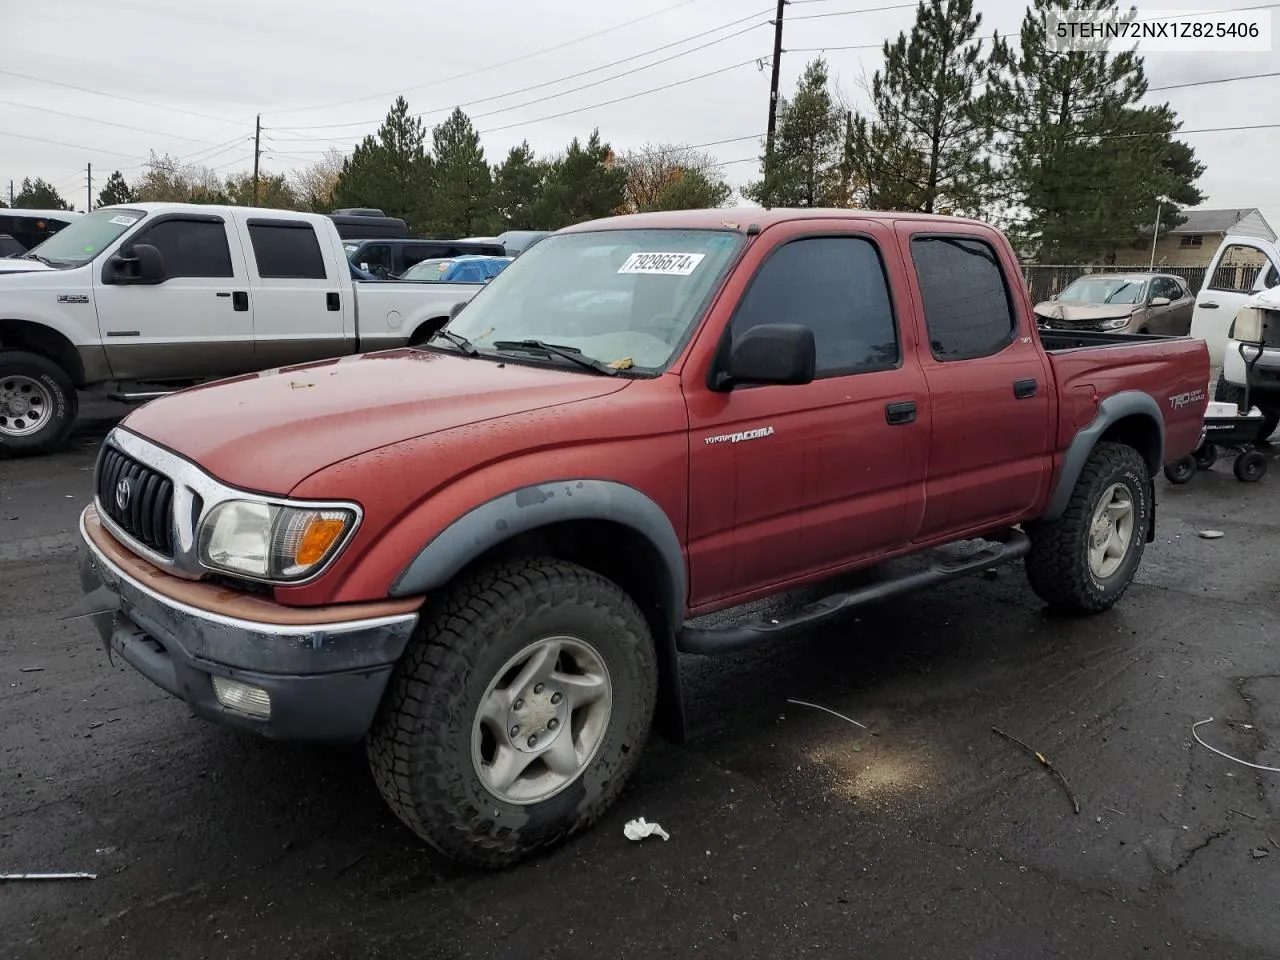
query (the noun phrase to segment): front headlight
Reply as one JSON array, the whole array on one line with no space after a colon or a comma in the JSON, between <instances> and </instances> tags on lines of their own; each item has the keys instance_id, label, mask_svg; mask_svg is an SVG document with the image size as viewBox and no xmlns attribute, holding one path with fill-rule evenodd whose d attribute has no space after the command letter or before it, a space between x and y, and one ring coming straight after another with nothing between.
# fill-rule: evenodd
<instances>
[{"instance_id":1,"label":"front headlight","mask_svg":"<svg viewBox=\"0 0 1280 960\"><path fill-rule=\"evenodd\" d=\"M1121 317L1102 321L1099 326L1103 330L1114 330L1122 328L1130 322L1130 317Z\"/></svg>"},{"instance_id":2,"label":"front headlight","mask_svg":"<svg viewBox=\"0 0 1280 960\"><path fill-rule=\"evenodd\" d=\"M329 560L344 541L356 522L356 514L349 508L292 507L245 500L233 500L217 505L202 522L199 533L199 554L201 562L211 568L254 579L286 583L304 579Z\"/></svg>"},{"instance_id":3,"label":"front headlight","mask_svg":"<svg viewBox=\"0 0 1280 960\"><path fill-rule=\"evenodd\" d=\"M1232 329L1233 339L1248 344L1255 344L1261 342L1263 338L1263 311L1254 307L1244 307L1237 312Z\"/></svg>"}]
</instances>

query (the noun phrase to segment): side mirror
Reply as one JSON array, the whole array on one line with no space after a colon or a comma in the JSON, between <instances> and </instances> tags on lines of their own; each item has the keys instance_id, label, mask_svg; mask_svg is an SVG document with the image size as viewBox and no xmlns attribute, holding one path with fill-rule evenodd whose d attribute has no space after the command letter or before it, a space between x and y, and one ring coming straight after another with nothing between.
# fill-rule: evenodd
<instances>
[{"instance_id":1,"label":"side mirror","mask_svg":"<svg viewBox=\"0 0 1280 960\"><path fill-rule=\"evenodd\" d=\"M748 330L732 345L727 368L718 378L717 389L723 389L752 384L800 385L812 382L816 369L816 348L812 330L807 326L796 324L761 324Z\"/></svg>"},{"instance_id":2,"label":"side mirror","mask_svg":"<svg viewBox=\"0 0 1280 960\"><path fill-rule=\"evenodd\" d=\"M1150 306L1157 307L1166 306L1170 304L1171 302L1170 298L1162 296L1158 296L1150 299Z\"/></svg>"},{"instance_id":3,"label":"side mirror","mask_svg":"<svg viewBox=\"0 0 1280 960\"><path fill-rule=\"evenodd\" d=\"M466 305L466 301L455 303L452 307L449 314L449 321L452 322L458 315Z\"/></svg>"},{"instance_id":4,"label":"side mirror","mask_svg":"<svg viewBox=\"0 0 1280 960\"><path fill-rule=\"evenodd\" d=\"M108 262L110 282L118 284L157 284L163 282L166 278L163 256L156 246L144 243L138 243L113 255Z\"/></svg>"}]
</instances>

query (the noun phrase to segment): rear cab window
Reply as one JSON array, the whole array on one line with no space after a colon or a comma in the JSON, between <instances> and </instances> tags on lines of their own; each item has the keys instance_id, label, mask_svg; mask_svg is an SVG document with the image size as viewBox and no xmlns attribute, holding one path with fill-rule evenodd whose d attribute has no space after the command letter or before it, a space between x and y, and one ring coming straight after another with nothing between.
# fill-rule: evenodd
<instances>
[{"instance_id":1,"label":"rear cab window","mask_svg":"<svg viewBox=\"0 0 1280 960\"><path fill-rule=\"evenodd\" d=\"M914 234L911 239L911 256L922 298L922 304L931 351L936 361L950 362L981 358L997 354L1014 341L1017 331L1017 319L1010 290L995 247L984 239L972 236Z\"/></svg>"},{"instance_id":2,"label":"rear cab window","mask_svg":"<svg viewBox=\"0 0 1280 960\"><path fill-rule=\"evenodd\" d=\"M251 219L247 221L251 245L259 277L263 279L326 280L327 276L323 254L313 226L305 221Z\"/></svg>"}]
</instances>

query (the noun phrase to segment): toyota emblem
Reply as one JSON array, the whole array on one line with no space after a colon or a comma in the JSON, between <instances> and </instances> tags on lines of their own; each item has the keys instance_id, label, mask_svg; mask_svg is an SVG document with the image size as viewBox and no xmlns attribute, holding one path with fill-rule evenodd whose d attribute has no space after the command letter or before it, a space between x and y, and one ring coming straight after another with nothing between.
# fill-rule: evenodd
<instances>
[{"instance_id":1,"label":"toyota emblem","mask_svg":"<svg viewBox=\"0 0 1280 960\"><path fill-rule=\"evenodd\" d=\"M127 509L131 495L131 487L128 478L121 478L118 482L115 489L115 501L118 508L122 510Z\"/></svg>"}]
</instances>

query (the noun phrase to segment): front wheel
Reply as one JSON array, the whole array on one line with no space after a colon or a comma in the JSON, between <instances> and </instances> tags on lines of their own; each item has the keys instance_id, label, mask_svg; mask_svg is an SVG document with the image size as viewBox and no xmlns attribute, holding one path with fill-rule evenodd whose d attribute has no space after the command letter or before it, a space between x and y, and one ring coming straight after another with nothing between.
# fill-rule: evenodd
<instances>
[{"instance_id":1,"label":"front wheel","mask_svg":"<svg viewBox=\"0 0 1280 960\"><path fill-rule=\"evenodd\" d=\"M657 662L650 631L637 605L619 586L584 568L546 557L496 563L458 583L424 621L394 676L369 736L367 753L378 789L397 816L424 841L455 860L491 867L507 865L567 839L592 824L619 796L650 733L657 691Z\"/></svg>"},{"instance_id":2,"label":"front wheel","mask_svg":"<svg viewBox=\"0 0 1280 960\"><path fill-rule=\"evenodd\" d=\"M74 425L78 410L78 397L70 377L54 362L43 356L23 351L0 351L0 452L12 455L37 455L50 452L66 439Z\"/></svg>"},{"instance_id":3,"label":"front wheel","mask_svg":"<svg viewBox=\"0 0 1280 960\"><path fill-rule=\"evenodd\" d=\"M1052 608L1079 613L1093 613L1112 608L1131 584L1143 555L1152 506L1152 489L1146 463L1133 447L1113 442L1101 442L1094 448L1080 474L1062 517L1033 524L1027 529L1033 543L1026 559L1027 575L1034 592Z\"/></svg>"}]
</instances>

